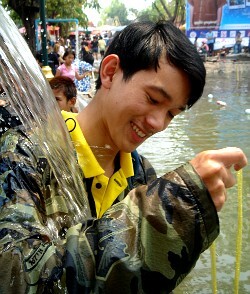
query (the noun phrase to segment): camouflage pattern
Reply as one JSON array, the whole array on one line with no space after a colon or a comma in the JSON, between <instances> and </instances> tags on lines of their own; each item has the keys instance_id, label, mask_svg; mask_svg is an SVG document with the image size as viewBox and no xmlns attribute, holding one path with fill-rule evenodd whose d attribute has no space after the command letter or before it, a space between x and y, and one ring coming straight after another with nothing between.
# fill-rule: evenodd
<instances>
[{"instance_id":1,"label":"camouflage pattern","mask_svg":"<svg viewBox=\"0 0 250 294\"><path fill-rule=\"evenodd\" d=\"M156 179L153 170L143 158L139 158L142 165L139 169L140 176L130 181L130 190L120 202L116 203L99 219L90 219L83 223L75 223L67 198L53 176L48 163L38 146L32 143L32 135L24 131L21 126L17 126L5 132L0 139L1 156L0 161L0 268L0 293L146 293L169 293L178 285L194 266L201 253L209 247L219 233L219 224L217 214L209 194L190 164L186 164ZM143 184L144 180L149 183Z\"/></svg>"}]
</instances>

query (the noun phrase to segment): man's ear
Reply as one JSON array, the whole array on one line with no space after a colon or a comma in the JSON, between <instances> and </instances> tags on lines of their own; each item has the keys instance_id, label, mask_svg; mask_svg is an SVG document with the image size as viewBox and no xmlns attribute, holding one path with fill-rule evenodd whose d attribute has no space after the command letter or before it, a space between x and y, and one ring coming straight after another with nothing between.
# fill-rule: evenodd
<instances>
[{"instance_id":1,"label":"man's ear","mask_svg":"<svg viewBox=\"0 0 250 294\"><path fill-rule=\"evenodd\" d=\"M102 61L101 65L100 76L102 82L102 86L105 88L109 89L111 85L113 77L116 72L119 68L120 61L118 56L114 54L113 54L106 56Z\"/></svg>"}]
</instances>

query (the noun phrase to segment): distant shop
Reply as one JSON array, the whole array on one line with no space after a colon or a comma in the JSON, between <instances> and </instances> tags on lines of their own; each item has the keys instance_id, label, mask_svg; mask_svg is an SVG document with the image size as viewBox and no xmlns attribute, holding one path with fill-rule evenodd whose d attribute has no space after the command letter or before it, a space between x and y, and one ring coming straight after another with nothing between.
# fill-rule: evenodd
<instances>
[{"instance_id":1,"label":"distant shop","mask_svg":"<svg viewBox=\"0 0 250 294\"><path fill-rule=\"evenodd\" d=\"M235 37L238 31L241 33L243 47L247 47L249 42L250 34L250 0L186 0L186 35L193 41L198 38L198 42L202 42L206 37L206 33L210 30L212 30L215 37L215 42L214 49L216 50L220 49L224 46L227 48L233 47L235 43Z\"/></svg>"}]
</instances>

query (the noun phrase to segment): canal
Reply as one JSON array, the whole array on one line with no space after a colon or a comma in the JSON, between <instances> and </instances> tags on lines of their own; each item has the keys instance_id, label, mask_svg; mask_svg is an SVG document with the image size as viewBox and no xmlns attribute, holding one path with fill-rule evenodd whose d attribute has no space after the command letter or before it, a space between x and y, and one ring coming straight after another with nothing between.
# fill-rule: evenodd
<instances>
[{"instance_id":1,"label":"canal","mask_svg":"<svg viewBox=\"0 0 250 294\"><path fill-rule=\"evenodd\" d=\"M219 62L207 64L207 81L202 98L188 111L175 118L167 130L152 137L139 148L140 152L146 156L154 166L159 176L169 170L173 169L192 158L195 154L208 149L216 149L231 146L236 146L242 148L250 162L250 115L246 114L245 110L250 108L250 63L229 60L224 63ZM238 222L237 210L238 206L237 195L238 190L236 186L228 190L228 200L219 215L221 227L221 232L215 243L216 251L216 276L218 293L235 293L233 289L238 288L238 294L250 293L250 164L243 171L243 232L239 283L235 283L236 241ZM173 293L178 294L213 293L211 269L215 267L211 262L210 249L203 253L192 272ZM217 103L226 104L222 106Z\"/></svg>"}]
</instances>

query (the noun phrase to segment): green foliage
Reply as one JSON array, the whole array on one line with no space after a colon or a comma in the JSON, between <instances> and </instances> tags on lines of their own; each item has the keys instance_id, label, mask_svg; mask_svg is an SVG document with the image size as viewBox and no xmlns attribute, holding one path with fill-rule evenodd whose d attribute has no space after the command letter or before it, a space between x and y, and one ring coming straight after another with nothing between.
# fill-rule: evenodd
<instances>
[{"instance_id":1,"label":"green foliage","mask_svg":"<svg viewBox=\"0 0 250 294\"><path fill-rule=\"evenodd\" d=\"M97 8L98 10L99 6L99 5L97 0L88 1L80 0L47 0L46 3L46 16L47 18L58 19L78 19L79 23L79 25L83 27L87 27L88 25L88 20L87 16L84 12L83 9L87 7ZM68 35L68 30L69 32L70 28L75 29L75 24L74 22L70 23L62 23L58 22L60 23L53 23L60 26L61 35L66 36Z\"/></svg>"},{"instance_id":2,"label":"green foliage","mask_svg":"<svg viewBox=\"0 0 250 294\"><path fill-rule=\"evenodd\" d=\"M9 7L8 2L7 0L2 0L1 2L0 0L0 5L2 5L8 12L11 18L15 23L18 26L16 27L21 27L22 25L22 21L20 17L15 11L10 8L12 7Z\"/></svg>"},{"instance_id":3,"label":"green foliage","mask_svg":"<svg viewBox=\"0 0 250 294\"><path fill-rule=\"evenodd\" d=\"M93 8L98 10L100 7L98 0L47 0L45 8L46 8L46 17L55 19L56 18L75 18L79 20L79 25L83 26L87 26L88 20L87 16L84 12L83 9L87 7ZM20 8L21 6L26 7L31 7L39 2L39 0L14 0L16 1L9 0L1 0L0 2L3 7L10 12L10 15L16 24L21 24L21 20L25 18L20 14L26 13L28 18L29 11L21 10L15 8ZM38 10L36 17L39 18Z\"/></svg>"},{"instance_id":4,"label":"green foliage","mask_svg":"<svg viewBox=\"0 0 250 294\"><path fill-rule=\"evenodd\" d=\"M170 20L176 24L177 25L181 25L185 23L185 0L155 0L152 4L152 6L140 12L138 16L139 19L148 19L153 21L162 20Z\"/></svg>"},{"instance_id":5,"label":"green foliage","mask_svg":"<svg viewBox=\"0 0 250 294\"><path fill-rule=\"evenodd\" d=\"M147 21L145 20L157 21L161 19L161 18L158 12L155 8L151 7L149 7L145 9L140 12L139 12L138 16L138 20L143 20Z\"/></svg>"},{"instance_id":6,"label":"green foliage","mask_svg":"<svg viewBox=\"0 0 250 294\"><path fill-rule=\"evenodd\" d=\"M36 51L35 50L35 19L39 18L40 0L0 0L3 7L9 11L12 18L18 26L25 26L27 34L25 36L32 52ZM98 0L46 0L46 18L61 18L65 19L70 18L78 19L79 25L87 27L88 21L86 14L83 12L83 8L89 7L93 8L98 9L100 8ZM70 24L64 24L60 23L61 31L66 37Z\"/></svg>"},{"instance_id":7,"label":"green foliage","mask_svg":"<svg viewBox=\"0 0 250 294\"><path fill-rule=\"evenodd\" d=\"M104 10L104 14L103 17L105 20L110 19L114 22L111 24L120 25L125 25L129 23L128 16L128 12L124 3L122 3L118 0L112 0L111 5Z\"/></svg>"},{"instance_id":8,"label":"green foliage","mask_svg":"<svg viewBox=\"0 0 250 294\"><path fill-rule=\"evenodd\" d=\"M87 26L88 19L86 14L84 13L83 8L90 7L94 8L99 9L99 4L97 0L88 1L86 0L47 0L46 3L46 10L47 18L54 18L52 19L59 18L74 18L78 19L79 23L79 25L83 26Z\"/></svg>"}]
</instances>

